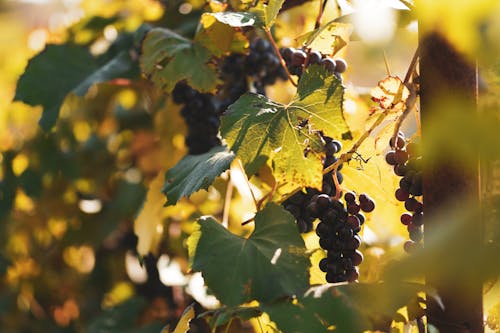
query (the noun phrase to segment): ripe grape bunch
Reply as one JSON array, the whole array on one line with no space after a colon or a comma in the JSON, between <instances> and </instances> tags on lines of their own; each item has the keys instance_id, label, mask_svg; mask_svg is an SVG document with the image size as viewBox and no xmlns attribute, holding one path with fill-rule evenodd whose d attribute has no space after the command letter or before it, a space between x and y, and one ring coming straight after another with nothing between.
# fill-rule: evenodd
<instances>
[{"instance_id":1,"label":"ripe grape bunch","mask_svg":"<svg viewBox=\"0 0 500 333\"><path fill-rule=\"evenodd\" d=\"M394 166L394 172L397 176L401 177L399 187L395 192L395 196L398 201L404 202L405 208L409 211L402 214L400 219L401 223L407 226L410 240L406 241L404 245L405 251L409 253L422 245L423 237L423 226L422 173L422 159L419 144L415 142L411 142L407 144L403 133L400 132L395 141L391 139L390 144L393 149L386 154L386 162L390 165Z\"/></svg>"},{"instance_id":2,"label":"ripe grape bunch","mask_svg":"<svg viewBox=\"0 0 500 333\"><path fill-rule=\"evenodd\" d=\"M238 54L232 54L225 58L221 67L221 74L224 84L221 91L227 105L231 104L243 94L249 91L248 77L250 78L257 93L265 95L265 86L274 84L277 79L287 80L287 76L285 70L281 65L279 59L272 46L268 41L260 38L255 38L250 45L250 52L248 55Z\"/></svg>"},{"instance_id":3,"label":"ripe grape bunch","mask_svg":"<svg viewBox=\"0 0 500 333\"><path fill-rule=\"evenodd\" d=\"M311 208L313 208L312 199L323 193L329 196L335 196L337 191L333 179L331 171L330 173L323 175L322 192L319 191L313 188L306 188L304 192L300 191L294 194L282 203L283 207L289 211L295 218L300 232L303 233L310 232L313 228L313 223L316 217L311 214ZM337 161L337 158L333 155L340 151L342 147L341 143L328 136L323 136L325 156L323 163L324 168L326 168ZM342 175L338 170L336 174L339 185L343 180ZM340 165L338 169L339 170L343 167Z\"/></svg>"},{"instance_id":4,"label":"ripe grape bunch","mask_svg":"<svg viewBox=\"0 0 500 333\"><path fill-rule=\"evenodd\" d=\"M329 72L336 76L341 82L342 80L341 74L347 70L347 64L345 60L340 58L336 59L333 59L316 51L307 52L301 49L296 49L288 47L280 49L280 52L287 65L290 74L299 76L300 77L307 66L315 64L321 66Z\"/></svg>"},{"instance_id":5,"label":"ripe grape bunch","mask_svg":"<svg viewBox=\"0 0 500 333\"><path fill-rule=\"evenodd\" d=\"M186 122L188 128L188 132L185 141L190 154L195 155L204 153L208 151L212 148L221 144L221 140L218 136L220 121L220 113L219 103L214 95L206 93L200 93L185 83L178 83L172 93L172 97L175 103L184 105L181 110L181 114Z\"/></svg>"},{"instance_id":6,"label":"ripe grape bunch","mask_svg":"<svg viewBox=\"0 0 500 333\"><path fill-rule=\"evenodd\" d=\"M317 225L316 232L319 237L319 245L327 252L327 256L320 261L319 266L320 270L326 273L326 280L330 283L345 282L343 281L354 282L359 278L359 272L358 267L363 259L363 255L358 249L361 243L361 239L358 234L366 218L361 211L367 213L372 212L375 207L375 203L370 197L365 194L360 194L356 203L356 196L354 192L348 192L344 194L345 203L339 199L333 199L327 195L323 194L316 196L312 202L316 209L313 215L319 218L321 222Z\"/></svg>"},{"instance_id":7,"label":"ripe grape bunch","mask_svg":"<svg viewBox=\"0 0 500 333\"><path fill-rule=\"evenodd\" d=\"M220 123L220 117L229 105L235 102L240 96L249 91L248 78L251 78L258 93L265 94L265 86L275 83L278 78L286 79L286 73L280 64L279 59L269 42L260 38L256 38L251 42L249 55L237 54L231 54L221 62L220 74L223 84L216 95L205 93L201 93L192 88L184 82L177 84L172 94L174 102L178 104L184 104L181 113L188 127L188 133L186 137L186 145L191 155L206 153L213 147L222 144L218 134Z\"/></svg>"}]
</instances>

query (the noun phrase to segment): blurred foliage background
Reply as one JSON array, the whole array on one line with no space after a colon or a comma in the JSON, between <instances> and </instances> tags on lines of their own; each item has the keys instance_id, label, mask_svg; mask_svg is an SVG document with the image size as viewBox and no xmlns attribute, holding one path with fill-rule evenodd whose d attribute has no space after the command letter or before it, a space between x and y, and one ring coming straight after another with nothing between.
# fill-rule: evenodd
<instances>
[{"instance_id":1,"label":"blurred foliage background","mask_svg":"<svg viewBox=\"0 0 500 333\"><path fill-rule=\"evenodd\" d=\"M28 60L50 43L72 42L86 46L103 62L115 55L114 50L129 49L133 59L138 53L137 30L146 23L174 28L186 36L194 35L204 1L138 1L124 0L4 1L0 2L0 200L0 327L3 332L160 332L162 326L176 323L186 306L195 300L201 307L211 309L218 306L217 300L207 292L200 273L189 273L185 242L198 216L213 215L221 220L228 188L227 174L218 179L208 191L201 191L171 207L163 208L164 198L160 191L165 170L173 166L186 152L184 145L185 126L179 114L179 107L147 80L117 80L92 86L83 99L71 94L64 100L57 126L46 134L38 127L42 107L31 107L13 100L17 80L26 67ZM483 91L480 103L484 118L477 122L455 118L449 122L480 137L484 164L482 187L486 216L486 242L498 241L498 209L500 201L500 175L498 140L498 111L500 107L499 12L494 0L462 3L425 0L417 4L428 24L438 26L461 51L479 60ZM403 77L417 44L418 34L415 20L398 12L388 35L372 39L361 26L358 33L363 39L351 43L341 53L350 63L345 79L347 90L344 111L352 132L358 137L365 130L369 107L369 91L386 75L385 56L392 75ZM361 282L373 282L381 279L386 263L403 255L402 244L407 236L406 228L395 222L403 209L393 198L398 180L380 179L391 171L384 161L384 149L372 138L360 152L363 157L372 159L370 165L348 165L343 172L348 186L371 194L377 201L377 207L363 231L365 261L361 267ZM319 1L312 1L281 14L274 32L281 46L298 46L295 38L313 29ZM234 189L228 219L231 232L248 235L252 227L239 225L248 218L252 203L245 179L238 167L231 168L231 182ZM491 278L485 289L485 308L491 328L500 327L499 285ZM294 90L290 84L279 83L268 91L270 97L279 101L288 101ZM349 1L332 1L323 21L349 13ZM231 332L252 332L259 324L255 320L231 325ZM410 117L404 125L405 132L419 135L418 117ZM317 267L311 271L311 284L326 282ZM307 247L317 248L317 237L312 233L304 236ZM258 197L266 185L254 178L251 185ZM192 327L192 332L206 332L201 321ZM137 253L150 253L140 263ZM463 158L470 158L476 152L464 151ZM53 83L58 78L46 77L47 83ZM131 68L137 77L138 67ZM444 11L448 19L441 20Z\"/></svg>"}]
</instances>

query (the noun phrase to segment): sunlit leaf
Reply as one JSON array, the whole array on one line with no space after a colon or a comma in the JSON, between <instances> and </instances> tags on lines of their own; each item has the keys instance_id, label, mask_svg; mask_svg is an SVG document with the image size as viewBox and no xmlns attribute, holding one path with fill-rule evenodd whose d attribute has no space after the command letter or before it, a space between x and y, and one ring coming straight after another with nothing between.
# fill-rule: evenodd
<instances>
[{"instance_id":1,"label":"sunlit leaf","mask_svg":"<svg viewBox=\"0 0 500 333\"><path fill-rule=\"evenodd\" d=\"M316 50L325 54L335 54L346 45L349 40L353 30L353 28L351 24L342 23L331 21L319 28L297 38L297 41L306 47Z\"/></svg>"},{"instance_id":2,"label":"sunlit leaf","mask_svg":"<svg viewBox=\"0 0 500 333\"><path fill-rule=\"evenodd\" d=\"M394 283L388 284L383 283L373 284L361 284L363 283L336 285L328 284L312 288L303 296L298 297L295 301L286 300L269 304L260 305L263 309L278 326L282 331L295 333L306 332L358 332L379 327L380 321L390 320L395 314L397 310L415 298L418 292L425 289L423 285L408 283Z\"/></svg>"},{"instance_id":3,"label":"sunlit leaf","mask_svg":"<svg viewBox=\"0 0 500 333\"><path fill-rule=\"evenodd\" d=\"M248 48L249 43L247 38L240 30L234 29L231 23L227 23L225 21L220 20L216 17L226 13L204 13L199 21L203 27L203 30L197 34L196 39L211 51L214 55L222 55L230 52L237 53L241 53ZM232 13L236 15L240 13Z\"/></svg>"},{"instance_id":4,"label":"sunlit leaf","mask_svg":"<svg viewBox=\"0 0 500 333\"><path fill-rule=\"evenodd\" d=\"M304 243L297 229L292 216L278 205L271 203L255 216L255 229L248 239L233 234L212 218L206 217L199 220L199 230L193 233L193 239L189 241L190 252L193 261L192 270L201 271L208 287L221 302L229 306L235 306L251 300L269 301L282 296L292 295L306 289L309 284L309 277L308 268L310 263L305 251Z\"/></svg>"},{"instance_id":5,"label":"sunlit leaf","mask_svg":"<svg viewBox=\"0 0 500 333\"><path fill-rule=\"evenodd\" d=\"M148 32L143 43L140 61L142 71L155 83L164 89L168 92L172 91L176 83L183 80L187 80L188 84L194 88L202 92L208 92L214 90L218 83L217 73L213 65L208 63L213 55L209 50L198 42L187 39L170 30L161 28L155 28Z\"/></svg>"},{"instance_id":6,"label":"sunlit leaf","mask_svg":"<svg viewBox=\"0 0 500 333\"><path fill-rule=\"evenodd\" d=\"M342 114L343 88L339 80L334 76L329 74L318 66L310 66L303 75L299 83L298 92L293 101L287 105L276 103L261 95L249 94L244 95L229 108L222 119L221 133L236 154L243 162L248 173L253 175L266 157L271 159L274 175L278 182L294 188L307 186L321 188L322 178L322 167L323 145L318 131L335 138L349 137L349 130Z\"/></svg>"},{"instance_id":7,"label":"sunlit leaf","mask_svg":"<svg viewBox=\"0 0 500 333\"><path fill-rule=\"evenodd\" d=\"M376 102L378 102L381 108L386 109L401 110L404 106L404 104L408 98L410 94L409 90L403 83L400 78L390 76L378 82L378 85L371 91L372 99Z\"/></svg>"},{"instance_id":8,"label":"sunlit leaf","mask_svg":"<svg viewBox=\"0 0 500 333\"><path fill-rule=\"evenodd\" d=\"M265 27L269 28L273 25L276 18L285 0L269 0L266 5L265 1L260 1L256 7L252 8L250 12L256 14L261 22Z\"/></svg>"},{"instance_id":9,"label":"sunlit leaf","mask_svg":"<svg viewBox=\"0 0 500 333\"><path fill-rule=\"evenodd\" d=\"M227 148L223 146L216 146L206 153L198 155L187 155L181 160L171 169L166 173L164 186L162 191L167 197L167 205L174 205L181 197L188 197L193 193L201 189L206 189L211 185L215 178L225 171L228 170L231 162L235 157L233 153L227 151Z\"/></svg>"},{"instance_id":10,"label":"sunlit leaf","mask_svg":"<svg viewBox=\"0 0 500 333\"><path fill-rule=\"evenodd\" d=\"M161 171L156 178L151 182L143 206L134 222L134 231L138 238L137 251L139 255L144 256L151 252L156 255L157 253L159 243L163 234L164 233L158 231L158 226L162 227L162 212L164 204L164 197L161 191L164 179L163 173Z\"/></svg>"}]
</instances>

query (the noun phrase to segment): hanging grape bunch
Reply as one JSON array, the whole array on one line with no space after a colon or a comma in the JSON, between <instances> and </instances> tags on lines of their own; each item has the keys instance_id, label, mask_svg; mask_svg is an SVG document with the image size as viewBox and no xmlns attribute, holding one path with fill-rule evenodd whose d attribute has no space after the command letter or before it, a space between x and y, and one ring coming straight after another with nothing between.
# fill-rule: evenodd
<instances>
[{"instance_id":1,"label":"hanging grape bunch","mask_svg":"<svg viewBox=\"0 0 500 333\"><path fill-rule=\"evenodd\" d=\"M327 256L320 261L319 266L320 270L326 273L326 280L331 283L342 282L346 281L353 282L357 280L359 276L359 272L358 267L363 259L363 255L358 249L361 244L361 237L358 235L365 220L365 217L362 212L368 213L373 211L375 207L374 201L365 194L360 194L356 203L356 196L354 192L347 192L344 196L345 203L339 199L333 199L326 195L321 195L317 196L315 203L317 207L317 215L321 222L317 225L316 232L320 239L319 241L320 245L326 252Z\"/></svg>"},{"instance_id":2,"label":"hanging grape bunch","mask_svg":"<svg viewBox=\"0 0 500 333\"><path fill-rule=\"evenodd\" d=\"M410 240L404 243L404 248L406 252L411 252L416 248L422 245L423 237L423 227L422 172L422 159L419 144L415 142L411 142L407 144L403 133L399 132L395 143L392 138L390 144L393 149L386 154L386 161L389 165L394 166L394 172L397 176L401 177L399 187L395 192L395 196L398 201L404 202L405 208L409 211L402 214L400 218L401 223L407 226Z\"/></svg>"},{"instance_id":3,"label":"hanging grape bunch","mask_svg":"<svg viewBox=\"0 0 500 333\"><path fill-rule=\"evenodd\" d=\"M249 90L248 78L250 78L258 93L265 94L265 86L274 84L278 78L287 79L285 70L281 67L279 59L269 42L260 38L256 38L251 42L249 55L237 54L232 54L225 58L222 63L220 75L224 83L216 95L198 92L184 82L177 84L172 94L174 102L178 104L184 104L181 113L188 127L188 131L185 142L190 155L202 154L221 144L218 134L220 123L220 117L228 107Z\"/></svg>"},{"instance_id":4,"label":"hanging grape bunch","mask_svg":"<svg viewBox=\"0 0 500 333\"><path fill-rule=\"evenodd\" d=\"M311 51L307 54L304 50L287 47L280 50L280 52L287 65L290 74L294 75L301 76L304 69L308 66L314 64L320 65L330 73L334 74L339 80L342 80L341 74L347 70L347 64L345 60L340 58L336 59L331 58L316 51Z\"/></svg>"},{"instance_id":5,"label":"hanging grape bunch","mask_svg":"<svg viewBox=\"0 0 500 333\"><path fill-rule=\"evenodd\" d=\"M281 65L279 59L271 45L268 41L260 38L255 38L250 45L250 52L248 55L238 54L232 54L226 57L221 67L221 75L224 83L220 95L225 107L233 103L243 94L249 91L248 79L250 79L257 93L265 95L265 86L274 84L277 79L287 80L287 76L285 71Z\"/></svg>"},{"instance_id":6,"label":"hanging grape bunch","mask_svg":"<svg viewBox=\"0 0 500 333\"><path fill-rule=\"evenodd\" d=\"M220 120L220 112L218 108L218 103L214 95L205 93L201 93L193 89L185 83L177 84L172 93L172 97L175 103L184 105L181 110L181 114L187 124L188 130L185 141L189 154L195 155L204 153L208 151L213 147L222 144L218 135Z\"/></svg>"},{"instance_id":7,"label":"hanging grape bunch","mask_svg":"<svg viewBox=\"0 0 500 333\"><path fill-rule=\"evenodd\" d=\"M332 172L323 175L322 192L319 191L313 188L306 188L305 191L299 191L283 202L283 207L289 211L295 218L300 232L303 233L310 232L313 228L313 223L316 217L311 214L311 207L313 212L314 209L313 199L317 197L319 194L323 193L329 196L336 196L337 190L332 177ZM336 162L337 158L333 155L340 151L342 147L340 142L331 138L332 137L323 136L325 156L323 163L323 167L326 168ZM343 180L342 174L337 171L337 178L339 185ZM341 170L342 166L341 164L337 170Z\"/></svg>"}]
</instances>

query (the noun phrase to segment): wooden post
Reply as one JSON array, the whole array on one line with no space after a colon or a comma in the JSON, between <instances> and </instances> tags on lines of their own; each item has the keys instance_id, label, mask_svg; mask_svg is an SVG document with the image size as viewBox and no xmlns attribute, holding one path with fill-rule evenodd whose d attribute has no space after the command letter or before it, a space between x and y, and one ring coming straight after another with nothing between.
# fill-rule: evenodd
<instances>
[{"instance_id":1,"label":"wooden post","mask_svg":"<svg viewBox=\"0 0 500 333\"><path fill-rule=\"evenodd\" d=\"M453 128L453 124L446 121L440 115L453 116L453 111L457 117L459 112L468 112L467 116L476 117L477 73L475 64L465 60L438 32L420 35L420 48L421 54L420 67L422 134L424 152L434 145L433 149L443 149L444 154L438 158L427 159L424 168L424 193L425 233L431 235L454 223L453 219L432 219L433 216L445 207L460 212L472 197L473 205L479 206L479 168L470 167L479 161L465 161L452 154L446 145L456 138L464 138L463 129ZM465 231L452 243L453 252L446 248L438 252L444 268L434 267L426 273L426 280L429 285L436 289L445 307L444 312L432 298L428 296L428 322L438 328L440 332L484 332L482 302L482 284L474 271L474 263L463 262L461 266L457 264L450 270L449 262L453 262L467 251L479 249L482 245L481 221L477 220L467 225ZM433 131L432 136L433 140L426 140L426 132L430 126L444 129L442 135ZM458 102L459 108L444 107L443 101L447 99ZM456 200L463 197L465 201Z\"/></svg>"}]
</instances>

